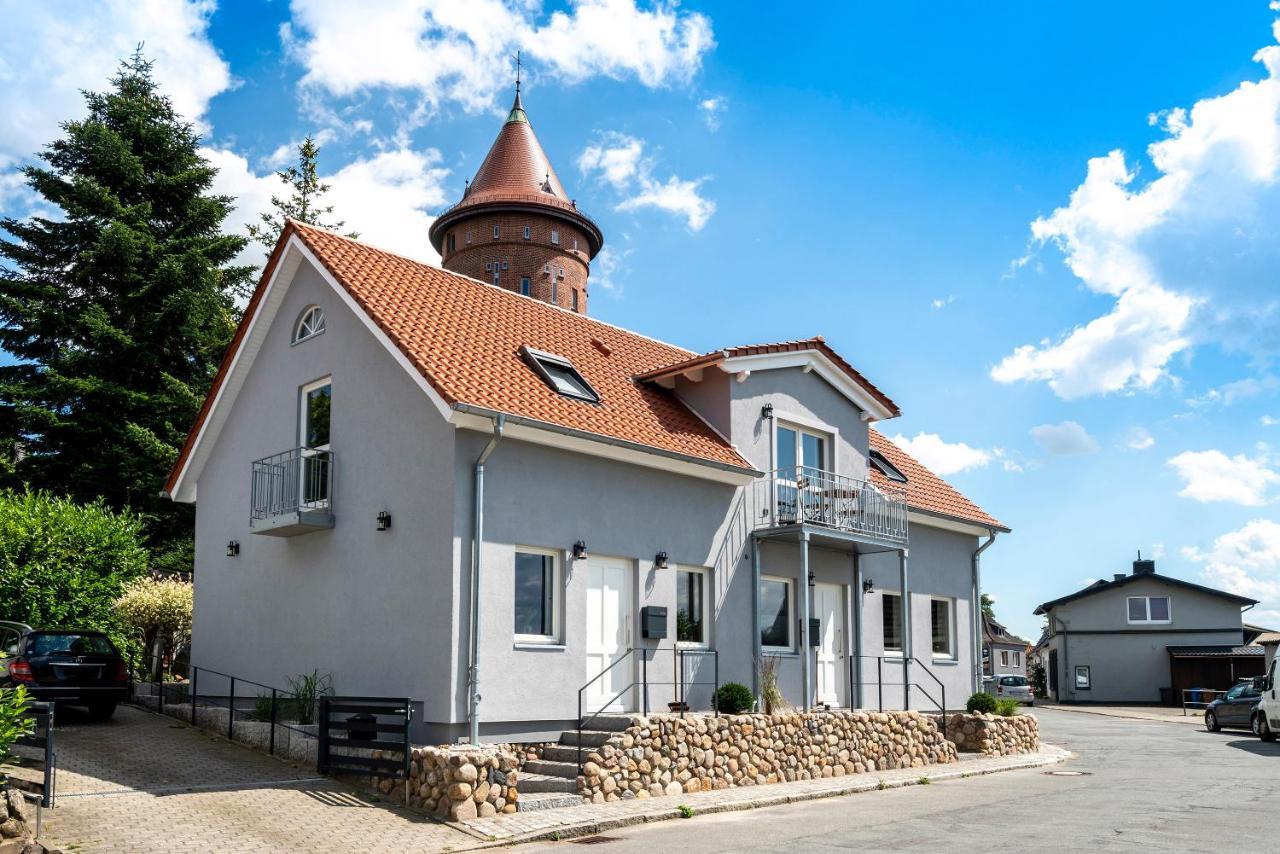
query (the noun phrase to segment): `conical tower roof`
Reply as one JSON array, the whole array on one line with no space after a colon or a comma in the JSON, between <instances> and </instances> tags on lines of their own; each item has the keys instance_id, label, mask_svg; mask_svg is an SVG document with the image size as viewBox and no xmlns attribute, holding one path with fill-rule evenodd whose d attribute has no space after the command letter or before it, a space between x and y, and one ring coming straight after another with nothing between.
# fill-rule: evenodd
<instances>
[{"instance_id":1,"label":"conical tower roof","mask_svg":"<svg viewBox=\"0 0 1280 854\"><path fill-rule=\"evenodd\" d=\"M584 228L591 244L588 255L595 256L603 242L603 234L593 221L580 211L563 186L534 132L517 89L511 109L488 153L461 200L442 214L431 226L430 239L439 251L446 228L480 209L534 209L569 220Z\"/></svg>"}]
</instances>

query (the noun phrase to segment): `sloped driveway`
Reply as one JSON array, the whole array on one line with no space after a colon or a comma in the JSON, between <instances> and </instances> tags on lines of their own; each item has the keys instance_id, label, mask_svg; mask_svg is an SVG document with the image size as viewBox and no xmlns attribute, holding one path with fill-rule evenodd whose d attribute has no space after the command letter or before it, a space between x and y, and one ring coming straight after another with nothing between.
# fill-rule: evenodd
<instances>
[{"instance_id":1,"label":"sloped driveway","mask_svg":"<svg viewBox=\"0 0 1280 854\"><path fill-rule=\"evenodd\" d=\"M56 809L44 812L44 841L51 847L80 852L325 852L382 851L437 852L474 847L480 840L389 804L372 802L367 795L296 764L286 763L166 717L122 705L110 723L91 722L72 709L61 712L62 721L55 733L59 767Z\"/></svg>"}]
</instances>

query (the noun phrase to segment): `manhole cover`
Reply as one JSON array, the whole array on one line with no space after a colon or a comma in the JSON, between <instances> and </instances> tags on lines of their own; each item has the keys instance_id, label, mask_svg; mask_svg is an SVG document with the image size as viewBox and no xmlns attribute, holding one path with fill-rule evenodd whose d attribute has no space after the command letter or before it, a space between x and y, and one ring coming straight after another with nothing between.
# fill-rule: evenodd
<instances>
[{"instance_id":1,"label":"manhole cover","mask_svg":"<svg viewBox=\"0 0 1280 854\"><path fill-rule=\"evenodd\" d=\"M1071 777L1088 776L1090 772L1077 771L1071 770L1060 770L1056 771L1048 771L1043 773L1049 776Z\"/></svg>"},{"instance_id":2,"label":"manhole cover","mask_svg":"<svg viewBox=\"0 0 1280 854\"><path fill-rule=\"evenodd\" d=\"M572 840L572 844L578 844L589 845L607 843L617 841L617 838L610 837L599 835L595 835Z\"/></svg>"}]
</instances>

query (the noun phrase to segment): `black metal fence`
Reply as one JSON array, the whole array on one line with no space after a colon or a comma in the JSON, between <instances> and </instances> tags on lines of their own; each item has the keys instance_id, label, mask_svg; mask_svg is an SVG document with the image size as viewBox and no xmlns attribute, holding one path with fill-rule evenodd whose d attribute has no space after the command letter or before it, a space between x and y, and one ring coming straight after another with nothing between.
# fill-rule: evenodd
<instances>
[{"instance_id":1,"label":"black metal fence","mask_svg":"<svg viewBox=\"0 0 1280 854\"><path fill-rule=\"evenodd\" d=\"M33 733L19 737L16 742L16 746L33 748L39 753L35 757L22 755L24 766L42 771L42 781L37 783L20 774L10 775L10 783L16 788L37 795L42 808L52 808L56 797L56 753L54 747L55 719L55 705L51 702L40 702L30 701L27 706L30 717L35 721Z\"/></svg>"},{"instance_id":2,"label":"black metal fence","mask_svg":"<svg viewBox=\"0 0 1280 854\"><path fill-rule=\"evenodd\" d=\"M325 696L320 699L317 762L318 770L323 774L337 773L376 776L408 780L412 752L409 739L412 711L409 698L364 697L358 696ZM379 751L379 755L365 754L364 751ZM399 756L387 756L388 752Z\"/></svg>"},{"instance_id":3,"label":"black metal fence","mask_svg":"<svg viewBox=\"0 0 1280 854\"><path fill-rule=\"evenodd\" d=\"M231 740L238 740L264 748L272 756L277 753L282 732L292 740L294 734L304 739L317 740L317 713L322 698L299 697L296 692L267 685L211 669L189 666L189 678L185 681L134 681L132 701L136 704L153 706L157 712L186 720L194 726L219 732ZM311 751L290 749L288 754L294 758L302 758Z\"/></svg>"}]
</instances>

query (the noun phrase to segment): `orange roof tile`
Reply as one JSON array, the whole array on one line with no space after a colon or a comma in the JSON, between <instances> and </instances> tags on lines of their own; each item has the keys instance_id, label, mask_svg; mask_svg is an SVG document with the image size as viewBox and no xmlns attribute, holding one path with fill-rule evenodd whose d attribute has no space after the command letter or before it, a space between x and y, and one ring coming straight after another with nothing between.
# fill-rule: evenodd
<instances>
[{"instance_id":1,"label":"orange roof tile","mask_svg":"<svg viewBox=\"0 0 1280 854\"><path fill-rule=\"evenodd\" d=\"M1007 532L1008 528L983 510L875 429L869 429L869 448L880 453L907 477L906 491L908 504L910 508L969 522ZM889 489L902 489L902 484L893 481L871 466L871 481L879 487Z\"/></svg>"},{"instance_id":2,"label":"orange roof tile","mask_svg":"<svg viewBox=\"0 0 1280 854\"><path fill-rule=\"evenodd\" d=\"M670 392L632 379L636 374L689 357L690 352L584 316L290 220L285 229L166 487L171 490L199 431L268 280L288 239L295 233L449 406L466 404L749 471L753 466ZM524 362L519 352L522 344L568 358L601 396L598 405L558 395Z\"/></svg>"}]
</instances>

